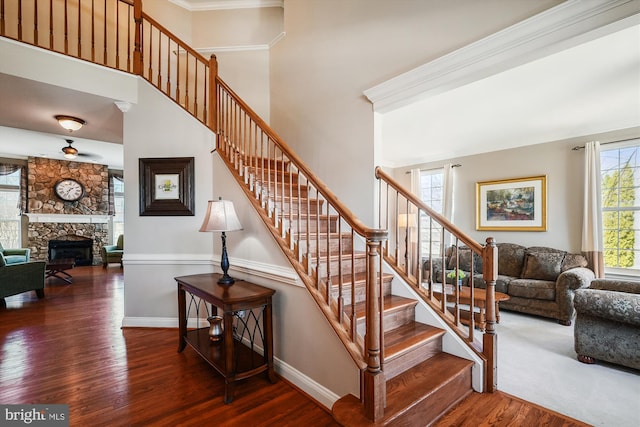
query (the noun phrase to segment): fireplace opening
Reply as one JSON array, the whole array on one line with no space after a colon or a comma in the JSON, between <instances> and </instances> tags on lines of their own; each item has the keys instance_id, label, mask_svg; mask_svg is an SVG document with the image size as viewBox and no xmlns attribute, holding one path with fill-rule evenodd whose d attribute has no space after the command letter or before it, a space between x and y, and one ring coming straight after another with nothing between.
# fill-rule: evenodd
<instances>
[{"instance_id":1,"label":"fireplace opening","mask_svg":"<svg viewBox=\"0 0 640 427\"><path fill-rule=\"evenodd\" d=\"M49 240L48 245L48 256L49 260L66 259L70 258L75 260L75 264L79 266L89 265L93 265L93 239L85 237L72 235L67 235L54 240Z\"/></svg>"}]
</instances>

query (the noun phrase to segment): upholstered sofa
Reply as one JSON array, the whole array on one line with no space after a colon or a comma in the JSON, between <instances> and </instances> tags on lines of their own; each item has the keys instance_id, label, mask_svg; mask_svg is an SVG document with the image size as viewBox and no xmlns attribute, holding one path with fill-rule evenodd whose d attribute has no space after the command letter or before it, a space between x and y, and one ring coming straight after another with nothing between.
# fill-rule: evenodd
<instances>
[{"instance_id":1,"label":"upholstered sofa","mask_svg":"<svg viewBox=\"0 0 640 427\"><path fill-rule=\"evenodd\" d=\"M575 313L573 306L574 291L588 286L595 276L592 270L586 267L588 262L581 254L572 254L562 250L546 247L527 247L511 243L498 243L498 275L496 283L496 291L509 295L511 299L500 302L500 310L504 309L552 318L564 325L570 325ZM448 282L446 274L455 269L457 263L459 269L467 272L462 284L469 285L472 272L475 287L485 289L485 282L482 276L482 258L475 254L472 258L470 249L451 247L446 252L444 259L446 267L444 278ZM424 276L428 281L431 276L434 282L442 282L442 257L431 262L427 259L424 265Z\"/></svg>"},{"instance_id":2,"label":"upholstered sofa","mask_svg":"<svg viewBox=\"0 0 640 427\"><path fill-rule=\"evenodd\" d=\"M4 249L0 242L0 255L2 255L4 259L4 264L12 264L28 262L30 259L30 248L12 248Z\"/></svg>"},{"instance_id":3,"label":"upholstered sofa","mask_svg":"<svg viewBox=\"0 0 640 427\"><path fill-rule=\"evenodd\" d=\"M576 290L574 302L576 317L574 329L574 346L579 360L585 363L594 363L596 359L640 370L640 283L636 282L595 279L588 288Z\"/></svg>"},{"instance_id":4,"label":"upholstered sofa","mask_svg":"<svg viewBox=\"0 0 640 427\"><path fill-rule=\"evenodd\" d=\"M39 298L44 298L45 274L45 267L46 263L43 261L39 261L9 264L4 264L4 257L0 254L0 304L4 303L4 298L10 296L34 290Z\"/></svg>"},{"instance_id":5,"label":"upholstered sofa","mask_svg":"<svg viewBox=\"0 0 640 427\"><path fill-rule=\"evenodd\" d=\"M109 263L119 263L122 268L123 246L123 235L120 235L117 240L116 245L107 245L103 246L101 250L102 258L102 262L103 268L107 268Z\"/></svg>"}]
</instances>

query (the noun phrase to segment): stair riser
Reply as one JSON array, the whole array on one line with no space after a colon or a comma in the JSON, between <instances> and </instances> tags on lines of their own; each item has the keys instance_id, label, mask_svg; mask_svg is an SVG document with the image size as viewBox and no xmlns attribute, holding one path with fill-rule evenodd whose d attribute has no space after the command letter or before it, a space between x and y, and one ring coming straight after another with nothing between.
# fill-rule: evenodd
<instances>
[{"instance_id":1,"label":"stair riser","mask_svg":"<svg viewBox=\"0 0 640 427\"><path fill-rule=\"evenodd\" d=\"M341 249L343 253L350 253L353 247L351 239L347 237L343 237L342 242L342 248L340 246L338 238L331 238L329 242L329 251L332 253L337 253ZM318 246L316 240L312 238L308 243L306 240L301 240L297 243L299 243L300 250L302 254L307 254L307 246L309 246L309 251L312 256L316 255L318 251ZM320 253L327 253L327 242L321 240L319 244L320 246ZM307 237L303 235L302 238Z\"/></svg>"},{"instance_id":2,"label":"stair riser","mask_svg":"<svg viewBox=\"0 0 640 427\"><path fill-rule=\"evenodd\" d=\"M383 315L384 329L385 331L390 330L405 324L410 321L414 321L415 317L415 305L407 305L407 306L389 311L391 310L386 310ZM364 317L358 319L357 327L358 333L364 336L366 329L366 320Z\"/></svg>"},{"instance_id":3,"label":"stair riser","mask_svg":"<svg viewBox=\"0 0 640 427\"><path fill-rule=\"evenodd\" d=\"M469 368L438 389L422 400L385 425L402 426L423 426L430 425L469 394L471 393L471 368Z\"/></svg>"},{"instance_id":4,"label":"stair riser","mask_svg":"<svg viewBox=\"0 0 640 427\"><path fill-rule=\"evenodd\" d=\"M363 257L357 257L352 265L351 257L343 257L341 270L339 267L338 259L334 256L329 263L329 266L332 276L337 276L341 271L344 276L352 273L352 271L357 272L364 272L366 268L366 259ZM320 258L320 265L318 270L317 270L319 277L327 277L327 262L326 258ZM314 257L311 261L311 265L315 268L317 261Z\"/></svg>"},{"instance_id":5,"label":"stair riser","mask_svg":"<svg viewBox=\"0 0 640 427\"><path fill-rule=\"evenodd\" d=\"M356 285L355 293L356 303L364 301L366 298L366 287L364 283ZM344 285L342 293L345 305L351 305L351 285ZM383 281L383 286L382 291L385 296L391 294L391 282L392 281L388 280ZM333 291L333 297L336 298L338 297L338 290L337 286L334 286ZM350 280L350 276L344 275L343 281Z\"/></svg>"},{"instance_id":6,"label":"stair riser","mask_svg":"<svg viewBox=\"0 0 640 427\"><path fill-rule=\"evenodd\" d=\"M312 201L308 206L306 200L302 200L299 204L296 200L292 202L285 200L284 203L279 200L269 203L269 207L275 207L278 213L283 211L287 216L290 211L293 215L297 215L298 211L302 216L301 220L305 220L304 216L308 213L312 215L321 214L323 213L322 204L319 205Z\"/></svg>"},{"instance_id":7,"label":"stair riser","mask_svg":"<svg viewBox=\"0 0 640 427\"><path fill-rule=\"evenodd\" d=\"M318 222L315 218L310 218L309 222L305 220L301 221L298 221L294 219L291 223L290 231L293 233L306 233L308 229L308 231L312 233L318 232L323 233L328 233L326 232L335 233L337 230L337 219L332 219L328 221L326 219L322 219ZM284 222L285 230L289 229L289 220L287 216L283 217Z\"/></svg>"},{"instance_id":8,"label":"stair riser","mask_svg":"<svg viewBox=\"0 0 640 427\"><path fill-rule=\"evenodd\" d=\"M255 176L258 181L269 182L281 182L297 184L298 182L298 175L294 173L293 175L288 172L284 172L284 176L280 170L275 170L271 169L270 171L265 167L264 171L260 170L260 169L256 172L253 171L254 168L249 168L247 175Z\"/></svg>"},{"instance_id":9,"label":"stair riser","mask_svg":"<svg viewBox=\"0 0 640 427\"><path fill-rule=\"evenodd\" d=\"M388 380L436 355L437 354L442 352L442 335L429 341L426 341L400 356L396 357L391 360L385 360L384 369L386 379Z\"/></svg>"},{"instance_id":10,"label":"stair riser","mask_svg":"<svg viewBox=\"0 0 640 427\"><path fill-rule=\"evenodd\" d=\"M265 182L262 186L258 180L256 183L257 187L262 190L263 197L267 198L267 197L271 198L283 196L288 196L301 197L306 198L308 194L308 189L306 186L288 185L288 183L282 184L282 182L274 183Z\"/></svg>"}]
</instances>

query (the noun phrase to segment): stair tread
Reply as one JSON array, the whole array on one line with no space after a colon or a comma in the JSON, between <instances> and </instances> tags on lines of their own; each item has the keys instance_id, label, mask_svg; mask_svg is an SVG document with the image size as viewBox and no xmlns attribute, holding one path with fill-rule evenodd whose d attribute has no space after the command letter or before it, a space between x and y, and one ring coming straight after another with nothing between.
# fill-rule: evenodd
<instances>
[{"instance_id":1,"label":"stair tread","mask_svg":"<svg viewBox=\"0 0 640 427\"><path fill-rule=\"evenodd\" d=\"M383 301L383 311L389 311L404 308L408 305L416 305L417 303L416 299L407 298L391 294L384 296ZM356 315L357 319L364 319L366 312L366 302L362 301L355 304L356 308Z\"/></svg>"},{"instance_id":2,"label":"stair tread","mask_svg":"<svg viewBox=\"0 0 640 427\"><path fill-rule=\"evenodd\" d=\"M452 379L463 373L473 365L471 361L446 353L440 353L393 378L387 382L387 406L385 410L385 418L391 417L400 412L405 411L416 402L426 398ZM468 389L471 390L471 382Z\"/></svg>"},{"instance_id":3,"label":"stair tread","mask_svg":"<svg viewBox=\"0 0 640 427\"><path fill-rule=\"evenodd\" d=\"M394 329L384 332L385 356L385 360L389 361L411 350L416 346L428 341L438 338L444 335L445 331L439 328L428 325L418 322L411 322Z\"/></svg>"}]
</instances>

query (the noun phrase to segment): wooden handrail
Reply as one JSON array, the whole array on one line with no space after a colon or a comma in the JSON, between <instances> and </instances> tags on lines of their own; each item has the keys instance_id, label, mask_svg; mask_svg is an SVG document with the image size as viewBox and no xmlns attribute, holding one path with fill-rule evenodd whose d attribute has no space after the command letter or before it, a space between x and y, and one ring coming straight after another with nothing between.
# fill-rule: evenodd
<instances>
[{"instance_id":1,"label":"wooden handrail","mask_svg":"<svg viewBox=\"0 0 640 427\"><path fill-rule=\"evenodd\" d=\"M418 207L439 224L447 229L452 234L475 252L477 253L481 253L483 248L480 244L468 236L446 218L431 208L416 196L410 192L409 192L396 181L379 166L375 168L375 177L378 179L384 180L390 187L399 192L414 205Z\"/></svg>"},{"instance_id":2,"label":"wooden handrail","mask_svg":"<svg viewBox=\"0 0 640 427\"><path fill-rule=\"evenodd\" d=\"M310 179L330 204L335 207L353 229L359 234L365 237L378 240L387 238L388 233L386 229L377 229L369 227L362 223L355 214L338 199L330 189L319 179L299 156L288 147L288 146L274 130L250 107L223 81L217 77L216 82L229 93L234 99L272 140L276 142L286 156L296 165L297 169Z\"/></svg>"},{"instance_id":3,"label":"wooden handrail","mask_svg":"<svg viewBox=\"0 0 640 427\"><path fill-rule=\"evenodd\" d=\"M495 329L496 320L495 305L495 285L497 277L497 249L493 238L488 238L484 246L472 239L446 218L431 208L401 185L378 166L374 173L380 184L380 220L392 218L396 221L396 230L395 249L385 252L384 258L389 264L406 282L415 287L416 291L453 329L473 349L485 360L485 390L491 392L496 389L496 375L497 349ZM448 297L444 291L447 281L445 260L445 232L456 238L454 248L460 248L460 242L473 253L482 256L482 275L486 286L484 290L475 288L474 263L471 256L471 273L468 282L471 306L478 293L484 292L486 321L482 342L477 342L474 337L475 315L469 315L468 325L463 327L460 316L459 289L454 283L458 280L453 279L452 294ZM429 273L426 281L423 280L421 225L420 220L422 213L441 227L440 253L433 256L430 248L428 257ZM397 235L400 228L396 219L403 215L409 215L410 211L417 219L417 249L410 254L411 250L408 236L401 244ZM460 268L459 250L452 253L455 258L454 278ZM440 276L433 278L433 263L435 259L441 266ZM432 243L433 227L428 227L428 242L431 249ZM399 213L400 199L404 202L405 214ZM388 187L385 200L382 194L382 183ZM405 254L404 259L399 256L399 247L404 248ZM388 198L394 199L395 203L390 208ZM409 224L405 224L405 234L409 233ZM382 205L387 206L387 212L382 212ZM395 192L390 196L388 188Z\"/></svg>"},{"instance_id":4,"label":"wooden handrail","mask_svg":"<svg viewBox=\"0 0 640 427\"><path fill-rule=\"evenodd\" d=\"M147 14L142 11L142 15L143 20L148 22L163 33L166 37L170 39L180 46L183 49L198 60L203 63L208 63L208 61L203 55L199 53L184 42L178 37L161 24Z\"/></svg>"}]
</instances>

